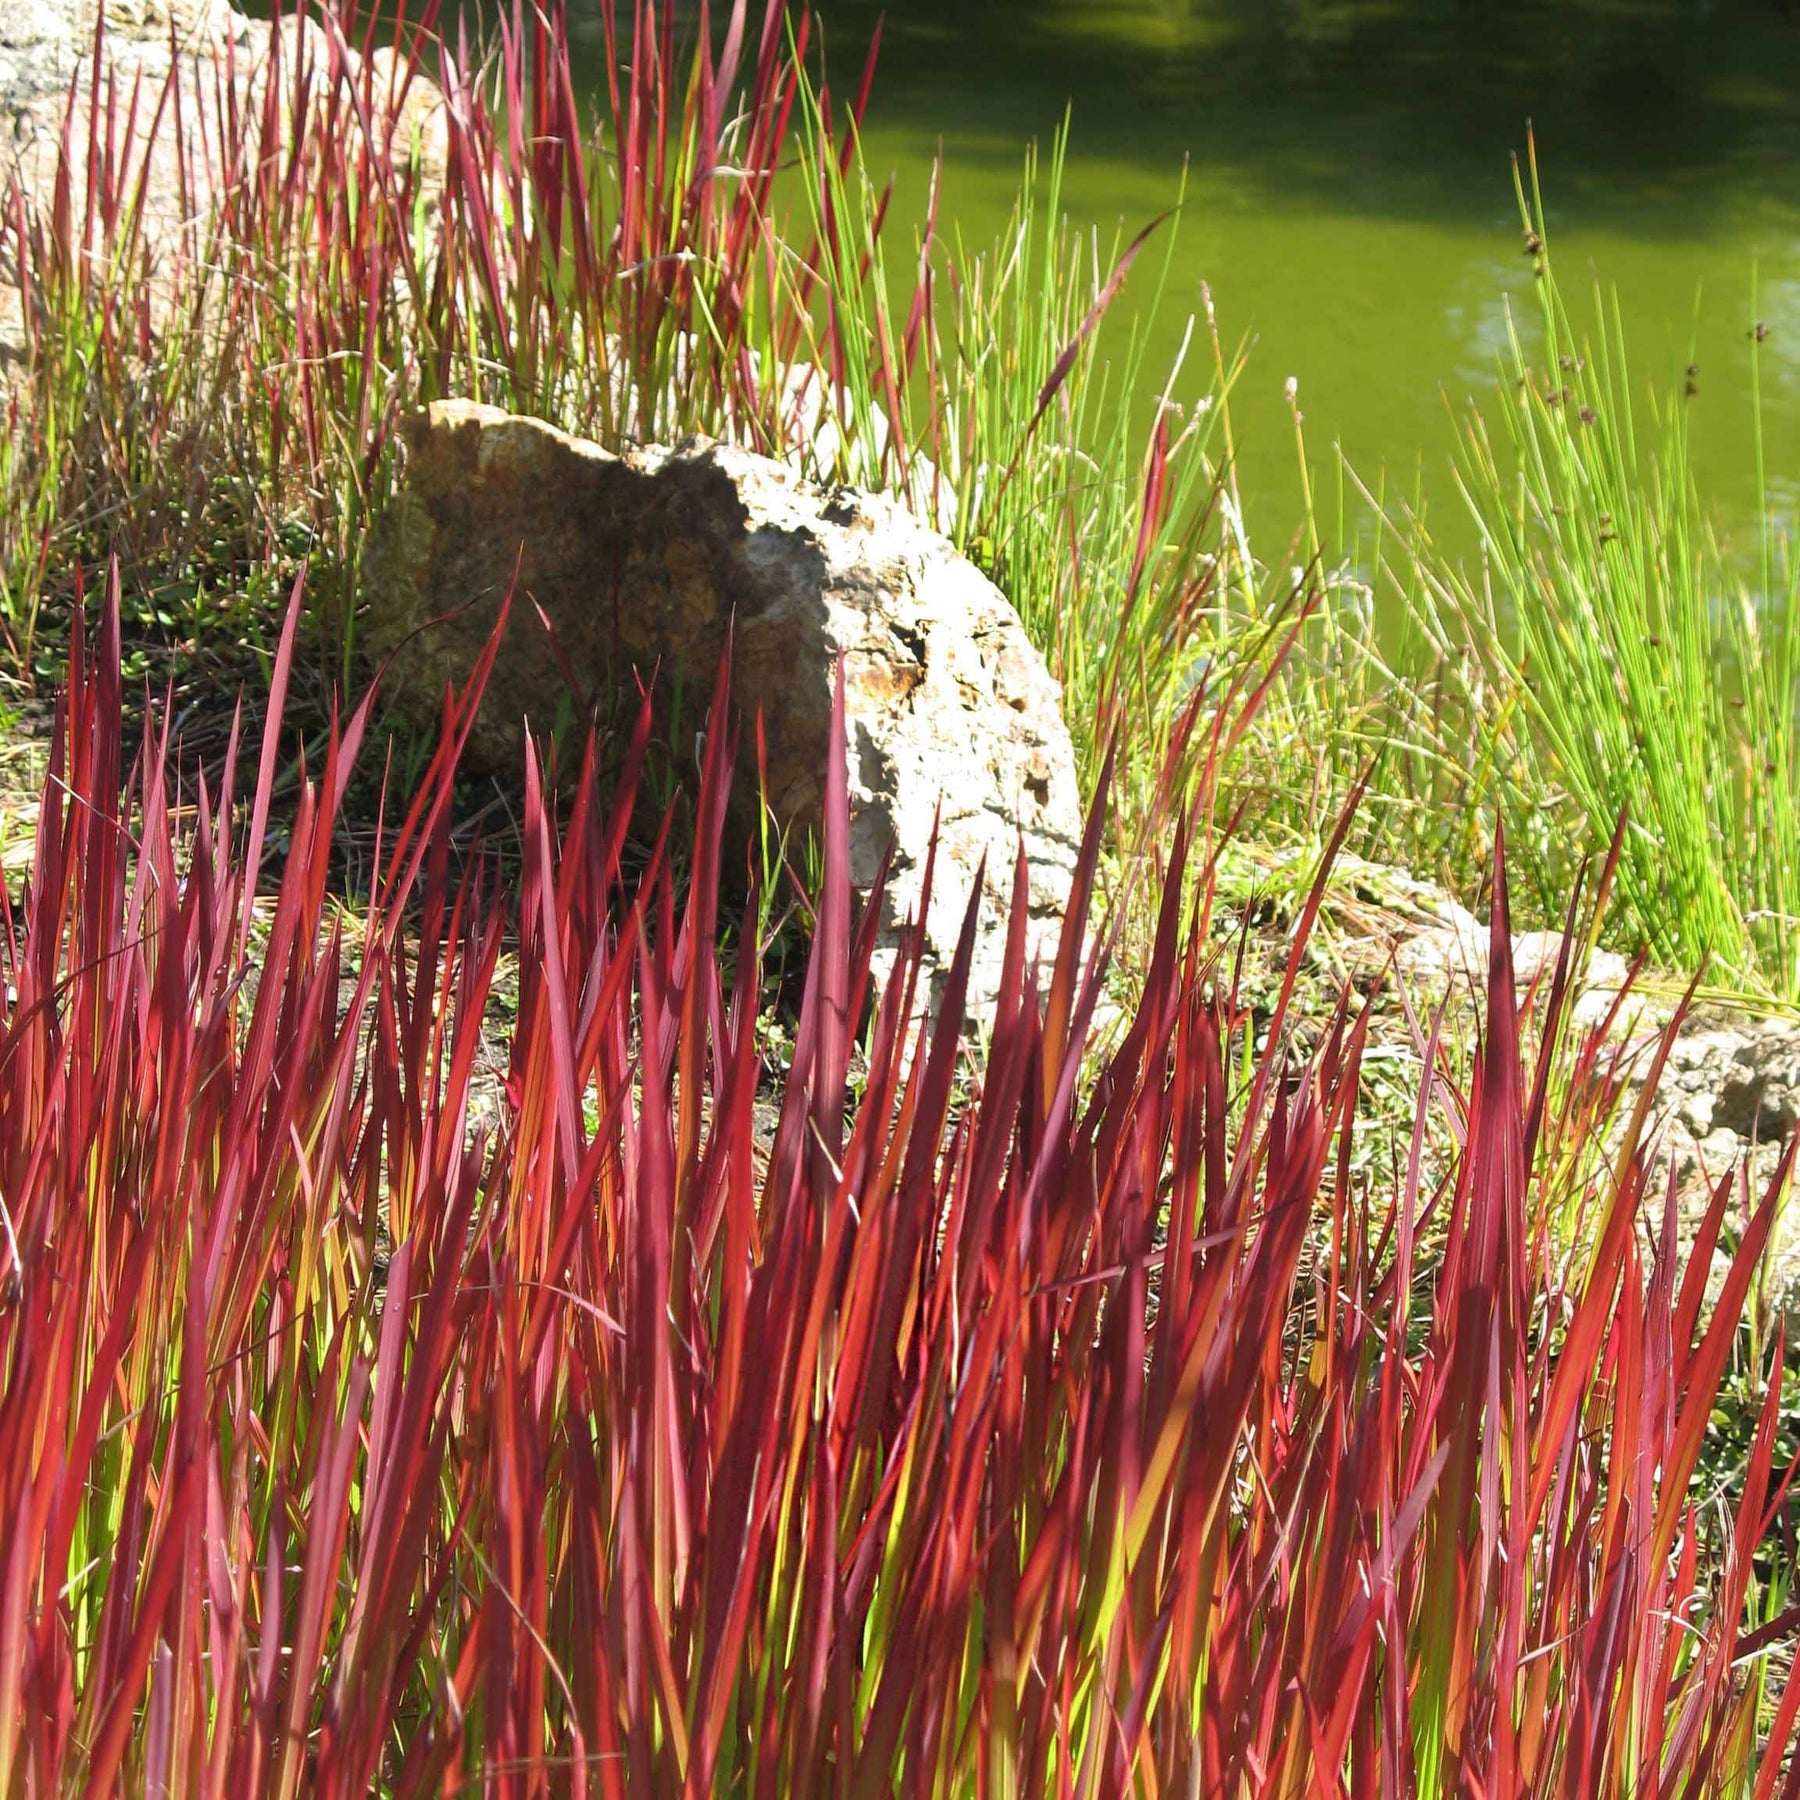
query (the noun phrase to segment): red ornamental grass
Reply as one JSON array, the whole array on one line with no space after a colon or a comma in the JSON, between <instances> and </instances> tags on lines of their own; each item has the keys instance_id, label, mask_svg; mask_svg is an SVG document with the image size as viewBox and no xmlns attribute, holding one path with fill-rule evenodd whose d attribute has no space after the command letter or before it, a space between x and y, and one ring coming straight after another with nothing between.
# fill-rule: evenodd
<instances>
[{"instance_id":1,"label":"red ornamental grass","mask_svg":"<svg viewBox=\"0 0 1800 1800\"><path fill-rule=\"evenodd\" d=\"M814 941L772 1143L759 1138L756 946L721 967L718 889L731 744L721 675L684 895L661 852L634 883L620 864L643 737L610 803L587 762L561 826L527 766L519 891L449 869L451 780L481 682L446 702L442 747L413 802L388 825L359 949L328 901L331 839L367 710L334 731L277 858L264 857L289 627L247 836L230 786L177 815L166 721L122 769L116 590L97 658L74 656L26 894L5 913L0 1093L0 1793L840 1795L1774 1794L1800 1702L1764 1679L1773 1629L1753 1630L1753 1553L1786 1493L1771 1464L1778 1386L1770 1384L1735 1518L1696 1508L1690 1478L1774 1201L1757 1207L1715 1309L1702 1300L1726 1189L1684 1264L1666 1207L1645 1235L1645 1155L1632 1144L1591 1204L1592 1247L1570 1259L1536 1205L1549 1062L1523 1062L1499 863L1487 1025L1471 1091L1432 1078L1409 1165L1373 1194L1351 1180L1350 1147L1368 1020L1341 1007L1310 1059L1243 1053L1249 1023L1210 947L1207 875L1178 836L1142 1001L1090 1081L1080 1071L1104 964L1078 904L1053 969L1029 968L1015 933L979 1086L957 1082L966 933L941 1021L908 1039L917 942L905 946L850 1083L872 942L848 885L845 772L831 768ZM503 949L517 946L517 1020L496 1070L481 1031ZM1425 1118L1444 1106L1461 1140L1441 1180L1424 1175Z\"/></svg>"}]
</instances>

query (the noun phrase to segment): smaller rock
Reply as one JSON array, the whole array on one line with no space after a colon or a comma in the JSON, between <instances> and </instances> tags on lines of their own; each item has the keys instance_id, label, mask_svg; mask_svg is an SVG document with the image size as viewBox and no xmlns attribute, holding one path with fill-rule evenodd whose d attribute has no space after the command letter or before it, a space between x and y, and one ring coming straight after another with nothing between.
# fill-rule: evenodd
<instances>
[{"instance_id":1,"label":"smaller rock","mask_svg":"<svg viewBox=\"0 0 1800 1800\"><path fill-rule=\"evenodd\" d=\"M1400 975L1415 985L1437 988L1449 983L1476 991L1486 982L1490 929L1459 903L1448 901L1444 910L1449 914L1447 923L1431 926L1405 939L1394 953L1394 967Z\"/></svg>"},{"instance_id":2,"label":"smaller rock","mask_svg":"<svg viewBox=\"0 0 1800 1800\"><path fill-rule=\"evenodd\" d=\"M1800 1039L1790 1026L1766 1023L1758 1033L1737 1048L1718 1097L1717 1121L1740 1136L1762 1144L1786 1141L1800 1115Z\"/></svg>"},{"instance_id":3,"label":"smaller rock","mask_svg":"<svg viewBox=\"0 0 1800 1800\"><path fill-rule=\"evenodd\" d=\"M1576 974L1567 1017L1570 1025L1579 1032L1597 1029L1609 1022L1615 1035L1627 1034L1659 1022L1663 1014L1653 999L1635 987L1628 989L1631 965L1619 953L1594 948ZM1543 930L1520 934L1513 939L1514 978L1521 991L1535 982L1547 993L1565 945L1564 932Z\"/></svg>"},{"instance_id":4,"label":"smaller rock","mask_svg":"<svg viewBox=\"0 0 1800 1800\"><path fill-rule=\"evenodd\" d=\"M1650 1178L1646 1187L1646 1229L1652 1229L1673 1175L1681 1242L1690 1245L1718 1182L1729 1174L1754 1203L1762 1198L1800 1121L1800 1021L1715 1014L1688 1022L1669 1047L1649 1125ZM1391 962L1402 979L1428 998L1448 996L1467 1022L1479 1016L1488 969L1489 928L1444 892L1403 873L1347 860L1336 871L1350 886L1349 902L1335 909L1349 936L1338 945L1344 965L1356 979L1376 979ZM1594 950L1574 983L1568 1020L1576 1031L1608 1028L1606 1069L1619 1071L1624 1086L1612 1114L1612 1130L1621 1137L1654 1062L1653 1052L1674 1011L1665 993L1632 984L1630 963L1616 952ZM1789 1323L1800 1327L1800 1221L1792 1204L1782 1205L1764 1265L1764 1297ZM1535 982L1543 993L1564 950L1561 931L1522 932L1512 940L1513 973L1521 994ZM1730 1262L1728 1243L1713 1256L1708 1291L1715 1299ZM1745 1207L1733 1199L1732 1230L1741 1229Z\"/></svg>"},{"instance_id":5,"label":"smaller rock","mask_svg":"<svg viewBox=\"0 0 1800 1800\"><path fill-rule=\"evenodd\" d=\"M1439 920L1402 937L1393 952L1395 971L1415 986L1426 990L1450 986L1457 996L1472 1001L1486 989L1491 938L1488 925L1447 896L1440 897ZM1614 1032L1627 1033L1659 1021L1659 1008L1650 997L1627 987L1631 965L1614 951L1592 950L1574 981L1567 1019L1576 1031L1596 1029L1611 1020ZM1564 933L1542 930L1517 934L1512 941L1513 975L1520 995L1534 984L1547 993L1564 947Z\"/></svg>"},{"instance_id":6,"label":"smaller rock","mask_svg":"<svg viewBox=\"0 0 1800 1800\"><path fill-rule=\"evenodd\" d=\"M1704 1122L1709 1130L1727 1130L1746 1143L1773 1144L1784 1142L1800 1120L1800 1028L1785 1019L1762 1019L1731 1027L1712 1026L1682 1032L1671 1049L1664 1086L1682 1097L1679 1111L1694 1126Z\"/></svg>"}]
</instances>

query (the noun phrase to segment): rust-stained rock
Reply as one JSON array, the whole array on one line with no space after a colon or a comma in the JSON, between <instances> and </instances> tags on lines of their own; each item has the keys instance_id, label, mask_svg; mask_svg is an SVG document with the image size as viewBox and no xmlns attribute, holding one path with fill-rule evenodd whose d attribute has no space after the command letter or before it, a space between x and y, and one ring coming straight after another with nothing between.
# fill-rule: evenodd
<instances>
[{"instance_id":1,"label":"rust-stained rock","mask_svg":"<svg viewBox=\"0 0 1800 1800\"><path fill-rule=\"evenodd\" d=\"M550 727L575 676L581 707L617 694L655 670L662 699L682 691L693 730L735 614L734 697L746 720L760 707L766 727L769 801L780 825L807 831L819 820L836 659L845 659L854 879L869 884L891 839L895 854L883 941L916 906L934 819L942 806L938 867L927 930L935 979L946 970L976 870L985 856L988 873L970 1011L979 1020L997 988L1016 850L1023 840L1030 874L1030 948L1048 958L1067 901L1081 824L1072 750L1054 683L1011 606L989 580L896 502L852 490L818 488L772 460L709 443L616 456L536 421L468 402L441 402L409 424L406 481L365 551L366 638L378 652L401 645L391 690L420 717L434 722L444 683L467 674L517 568L520 594L471 749L479 762L503 771L518 770L525 722ZM744 794L754 796L753 732L740 733Z\"/></svg>"}]
</instances>

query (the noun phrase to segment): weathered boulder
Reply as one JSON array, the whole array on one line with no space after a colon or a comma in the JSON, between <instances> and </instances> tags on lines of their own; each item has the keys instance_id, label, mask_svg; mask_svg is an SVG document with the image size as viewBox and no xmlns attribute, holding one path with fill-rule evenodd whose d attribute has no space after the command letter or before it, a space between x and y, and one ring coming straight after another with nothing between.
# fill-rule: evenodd
<instances>
[{"instance_id":1,"label":"weathered boulder","mask_svg":"<svg viewBox=\"0 0 1800 1800\"><path fill-rule=\"evenodd\" d=\"M890 499L808 484L783 464L710 442L616 456L540 422L470 402L442 402L408 423L406 481L365 548L366 641L378 652L397 651L389 690L420 717L435 721L445 681L466 675L516 574L519 594L470 749L480 763L517 772L526 723L548 728L574 679L583 708L656 673L658 696L687 695L686 730L693 730L735 618L734 699L744 718L764 717L769 804L781 826L804 832L819 822L837 659L845 668L853 878L866 887L891 842L894 856L881 934L887 946L918 903L934 823L939 857L925 934L934 983L942 983L978 867L987 864L970 1008L978 1020L997 989L1016 852L1023 842L1029 873L1029 949L1048 956L1067 901L1082 826L1072 751L1057 688L1007 599L943 539ZM740 732L743 794L755 802L754 736Z\"/></svg>"}]
</instances>

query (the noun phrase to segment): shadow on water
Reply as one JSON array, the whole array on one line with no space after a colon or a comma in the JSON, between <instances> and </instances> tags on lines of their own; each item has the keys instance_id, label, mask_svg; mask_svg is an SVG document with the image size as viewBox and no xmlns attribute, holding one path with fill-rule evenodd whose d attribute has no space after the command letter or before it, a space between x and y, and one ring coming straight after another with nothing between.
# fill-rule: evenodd
<instances>
[{"instance_id":1,"label":"shadow on water","mask_svg":"<svg viewBox=\"0 0 1800 1800\"><path fill-rule=\"evenodd\" d=\"M886 10L879 90L883 128L916 127L952 140L960 158L992 154L1012 164L1019 144L1075 102L1081 155L1166 170L1183 155L1239 185L1245 203L1415 219L1467 218L1472 194L1504 192L1504 163L1530 118L1557 156L1557 204L1575 214L1599 210L1611 225L1653 236L1689 237L1714 227L1722 198L1794 195L1800 163L1800 5L1780 0L1319 0L911 0ZM833 64L856 58L883 9L867 0L823 0Z\"/></svg>"}]
</instances>

